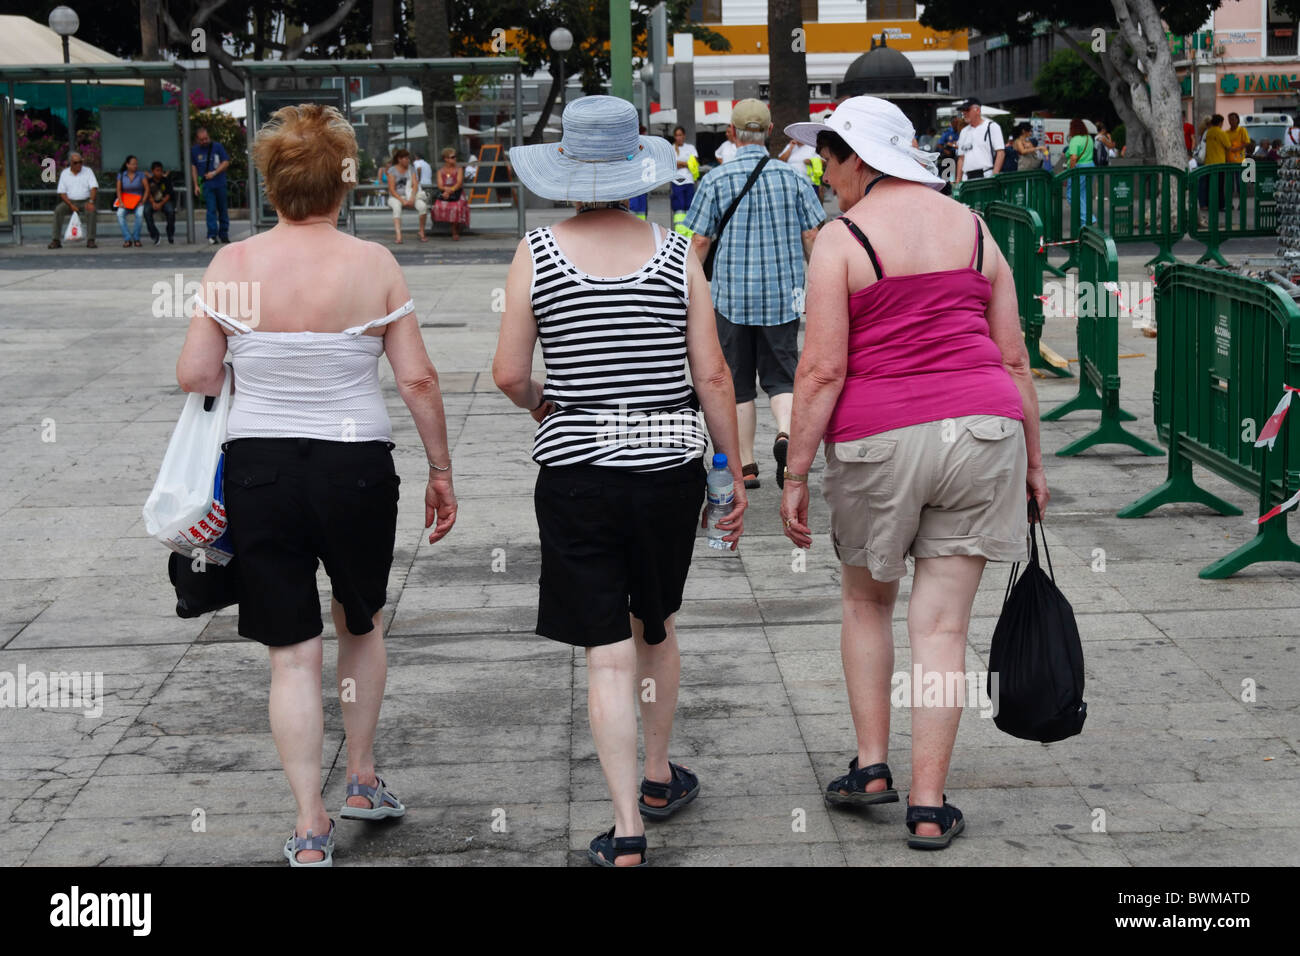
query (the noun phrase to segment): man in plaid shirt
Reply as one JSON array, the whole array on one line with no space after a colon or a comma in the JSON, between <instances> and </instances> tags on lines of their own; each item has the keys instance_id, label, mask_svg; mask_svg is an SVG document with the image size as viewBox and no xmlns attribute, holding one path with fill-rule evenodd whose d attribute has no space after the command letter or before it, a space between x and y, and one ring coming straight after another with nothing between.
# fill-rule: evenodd
<instances>
[{"instance_id":1,"label":"man in plaid shirt","mask_svg":"<svg viewBox=\"0 0 1300 956\"><path fill-rule=\"evenodd\" d=\"M778 433L773 449L778 487L783 487L794 377L798 361L798 328L803 309L806 261L825 212L809 181L781 161L767 163L725 227L715 258L711 288L719 337L735 386L743 472L747 488L759 488L758 467L754 461L756 377L769 398ZM746 98L733 107L731 126L738 148L732 160L711 170L700 182L684 225L695 234L691 240L701 261L705 260L723 215L741 191L759 161L768 154L764 143L771 130L770 111L761 101Z\"/></svg>"}]
</instances>

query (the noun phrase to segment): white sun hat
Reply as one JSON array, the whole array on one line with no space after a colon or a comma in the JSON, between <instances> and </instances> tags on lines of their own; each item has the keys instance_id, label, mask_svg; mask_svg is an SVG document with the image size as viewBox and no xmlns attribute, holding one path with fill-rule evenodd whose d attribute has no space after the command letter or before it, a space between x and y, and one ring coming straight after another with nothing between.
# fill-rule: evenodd
<instances>
[{"instance_id":1,"label":"white sun hat","mask_svg":"<svg viewBox=\"0 0 1300 956\"><path fill-rule=\"evenodd\" d=\"M935 163L938 154L911 147L916 132L912 124L897 106L881 98L868 96L857 96L844 100L824 121L795 123L785 127L785 133L794 140L815 147L818 133L825 131L833 132L843 139L866 164L886 175L924 184L936 189L942 188L946 182L937 174Z\"/></svg>"}]
</instances>

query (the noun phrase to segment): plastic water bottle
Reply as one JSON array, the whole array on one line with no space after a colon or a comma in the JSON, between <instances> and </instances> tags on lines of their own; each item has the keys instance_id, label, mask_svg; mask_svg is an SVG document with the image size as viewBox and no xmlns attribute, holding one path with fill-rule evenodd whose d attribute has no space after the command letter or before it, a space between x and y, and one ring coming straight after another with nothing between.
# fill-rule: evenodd
<instances>
[{"instance_id":1,"label":"plastic water bottle","mask_svg":"<svg viewBox=\"0 0 1300 956\"><path fill-rule=\"evenodd\" d=\"M733 509L734 499L734 487L733 478L728 468L727 456L721 452L713 456L712 465L707 474L707 521L706 536L709 547L715 549L730 549L730 544L722 539L728 532L717 527L717 522L730 514Z\"/></svg>"}]
</instances>

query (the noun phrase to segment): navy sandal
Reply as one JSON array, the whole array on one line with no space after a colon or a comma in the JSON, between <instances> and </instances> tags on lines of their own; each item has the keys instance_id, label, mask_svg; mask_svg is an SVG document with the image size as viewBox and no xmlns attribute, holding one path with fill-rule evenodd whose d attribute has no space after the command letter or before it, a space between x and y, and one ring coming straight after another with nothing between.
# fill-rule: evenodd
<instances>
[{"instance_id":1,"label":"navy sandal","mask_svg":"<svg viewBox=\"0 0 1300 956\"><path fill-rule=\"evenodd\" d=\"M597 836L590 842L588 854L590 861L597 866L606 867L616 867L615 859L625 855L639 855L642 860L633 867L640 867L649 865L646 855L647 842L644 835L635 837L614 837L615 828L611 827L608 831Z\"/></svg>"},{"instance_id":2,"label":"navy sandal","mask_svg":"<svg viewBox=\"0 0 1300 956\"><path fill-rule=\"evenodd\" d=\"M859 768L856 755L849 765L849 773L832 781L828 786L825 795L825 800L828 804L848 806L866 806L899 802L899 797L897 790L893 788L893 781L887 763L877 763L864 768ZM886 782L886 789L876 792L868 792L865 787L870 781L883 778Z\"/></svg>"},{"instance_id":3,"label":"navy sandal","mask_svg":"<svg viewBox=\"0 0 1300 956\"><path fill-rule=\"evenodd\" d=\"M684 806L694 800L699 795L700 785L698 777L686 768L669 762L672 781L666 783L662 783L643 778L641 785L642 798L646 796L668 800L667 804L661 807L648 805L643 798L638 801L640 812L643 818L656 821L667 819Z\"/></svg>"},{"instance_id":4,"label":"navy sandal","mask_svg":"<svg viewBox=\"0 0 1300 956\"><path fill-rule=\"evenodd\" d=\"M964 820L960 810L947 802L945 793L942 807L908 806L906 817L906 825L909 831L908 846L915 849L946 849L954 838L964 831ZM938 836L921 836L916 834L916 826L920 823L935 823L944 831Z\"/></svg>"},{"instance_id":5,"label":"navy sandal","mask_svg":"<svg viewBox=\"0 0 1300 956\"><path fill-rule=\"evenodd\" d=\"M778 487L783 489L785 482L785 473L789 441L789 434L783 431L778 433L773 446L773 454L776 464L776 478Z\"/></svg>"}]
</instances>

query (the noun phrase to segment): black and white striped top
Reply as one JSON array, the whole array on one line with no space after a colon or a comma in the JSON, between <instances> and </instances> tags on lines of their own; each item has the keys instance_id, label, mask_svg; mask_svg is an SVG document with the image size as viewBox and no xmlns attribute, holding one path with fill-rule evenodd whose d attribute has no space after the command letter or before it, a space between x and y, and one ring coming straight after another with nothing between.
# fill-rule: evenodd
<instances>
[{"instance_id":1,"label":"black and white striped top","mask_svg":"<svg viewBox=\"0 0 1300 956\"><path fill-rule=\"evenodd\" d=\"M533 458L540 464L552 466L591 464L650 472L678 466L703 456L707 440L697 398L686 377L686 332L688 297L686 262L690 239L673 231L664 240L656 223L657 251L637 272L614 278L593 277L577 269L561 252L548 226L527 233L533 264L531 299L547 372L544 396L556 409L542 421L535 436Z\"/></svg>"}]
</instances>

